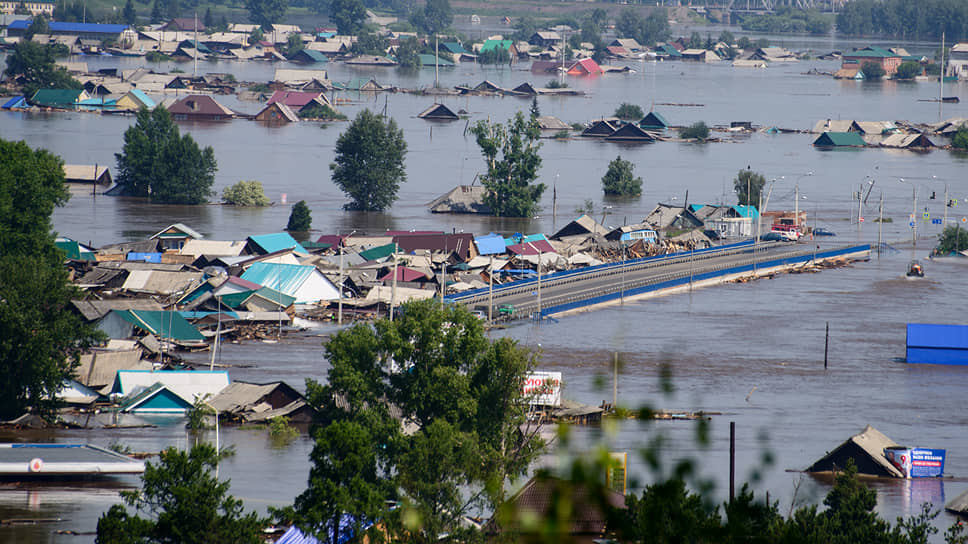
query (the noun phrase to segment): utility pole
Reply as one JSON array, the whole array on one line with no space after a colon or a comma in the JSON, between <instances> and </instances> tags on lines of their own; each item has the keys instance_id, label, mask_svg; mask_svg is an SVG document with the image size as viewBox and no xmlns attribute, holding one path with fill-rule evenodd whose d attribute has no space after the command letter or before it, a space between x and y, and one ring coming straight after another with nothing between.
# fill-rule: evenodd
<instances>
[{"instance_id":1,"label":"utility pole","mask_svg":"<svg viewBox=\"0 0 968 544\"><path fill-rule=\"evenodd\" d=\"M393 259L394 257L393 276L391 294L389 319L392 323L393 320L393 312L395 304L395 298L397 283L397 258L394 252Z\"/></svg>"},{"instance_id":2,"label":"utility pole","mask_svg":"<svg viewBox=\"0 0 968 544\"><path fill-rule=\"evenodd\" d=\"M198 53L197 18L197 9L194 13L194 37L193 70L193 76L197 76L197 61Z\"/></svg>"},{"instance_id":3,"label":"utility pole","mask_svg":"<svg viewBox=\"0 0 968 544\"><path fill-rule=\"evenodd\" d=\"M537 298L538 318L539 322L541 318L541 276L542 256L542 252L539 248L538 252L538 256L537 271L538 275L537 284Z\"/></svg>"},{"instance_id":4,"label":"utility pole","mask_svg":"<svg viewBox=\"0 0 968 544\"><path fill-rule=\"evenodd\" d=\"M437 32L435 32L435 89L439 87L439 45L438 47L439 36Z\"/></svg>"},{"instance_id":5,"label":"utility pole","mask_svg":"<svg viewBox=\"0 0 968 544\"><path fill-rule=\"evenodd\" d=\"M340 253L339 258L339 278L338 287L339 291L338 306L338 327L342 327L343 303L343 255L342 248L339 248Z\"/></svg>"},{"instance_id":6,"label":"utility pole","mask_svg":"<svg viewBox=\"0 0 968 544\"><path fill-rule=\"evenodd\" d=\"M879 257L881 252L882 236L883 214L883 192L880 197L879 209L878 230L878 255Z\"/></svg>"},{"instance_id":7,"label":"utility pole","mask_svg":"<svg viewBox=\"0 0 968 544\"><path fill-rule=\"evenodd\" d=\"M493 276L494 272L493 265L493 253L490 257L490 261L488 279L489 279L488 292L488 320L489 324L493 322Z\"/></svg>"}]
</instances>

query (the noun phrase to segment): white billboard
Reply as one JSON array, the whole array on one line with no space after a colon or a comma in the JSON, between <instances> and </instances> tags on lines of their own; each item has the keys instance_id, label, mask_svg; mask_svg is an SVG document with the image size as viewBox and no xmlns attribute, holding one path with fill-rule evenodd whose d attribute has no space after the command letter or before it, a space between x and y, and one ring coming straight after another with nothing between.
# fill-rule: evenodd
<instances>
[{"instance_id":1,"label":"white billboard","mask_svg":"<svg viewBox=\"0 0 968 544\"><path fill-rule=\"evenodd\" d=\"M536 371L528 374L524 380L523 389L523 395L527 398L530 405L551 406L560 407L561 399L561 394L562 376L561 372L550 372Z\"/></svg>"}]
</instances>

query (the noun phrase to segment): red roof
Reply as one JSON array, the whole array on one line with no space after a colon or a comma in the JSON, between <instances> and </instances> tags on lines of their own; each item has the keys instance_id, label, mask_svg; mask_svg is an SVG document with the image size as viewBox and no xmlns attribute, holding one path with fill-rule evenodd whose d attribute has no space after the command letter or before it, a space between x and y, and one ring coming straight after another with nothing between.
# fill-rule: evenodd
<instances>
[{"instance_id":1,"label":"red roof","mask_svg":"<svg viewBox=\"0 0 968 544\"><path fill-rule=\"evenodd\" d=\"M441 235L446 234L442 231L398 231L388 230L383 234L386 236L394 236L417 235Z\"/></svg>"},{"instance_id":2,"label":"red roof","mask_svg":"<svg viewBox=\"0 0 968 544\"><path fill-rule=\"evenodd\" d=\"M265 105L271 105L277 102L281 102L291 108L302 108L321 95L321 92L290 91L276 90L272 95Z\"/></svg>"},{"instance_id":3,"label":"red roof","mask_svg":"<svg viewBox=\"0 0 968 544\"><path fill-rule=\"evenodd\" d=\"M408 267L398 265L396 277L397 281L408 282L412 282L427 279L427 275L424 273ZM392 270L379 279L384 282L393 280Z\"/></svg>"},{"instance_id":4,"label":"red roof","mask_svg":"<svg viewBox=\"0 0 968 544\"><path fill-rule=\"evenodd\" d=\"M323 235L315 242L323 244L330 244L331 247L342 246L343 244L343 240L348 237L344 235Z\"/></svg>"},{"instance_id":5,"label":"red roof","mask_svg":"<svg viewBox=\"0 0 968 544\"><path fill-rule=\"evenodd\" d=\"M546 240L535 240L537 241L528 242L521 244L508 245L507 250L517 255L538 255L540 250L541 253L556 253L550 243Z\"/></svg>"},{"instance_id":6,"label":"red roof","mask_svg":"<svg viewBox=\"0 0 968 544\"><path fill-rule=\"evenodd\" d=\"M568 73L572 75L581 74L600 74L605 72L592 58L586 58L577 61L568 69Z\"/></svg>"},{"instance_id":7,"label":"red roof","mask_svg":"<svg viewBox=\"0 0 968 544\"><path fill-rule=\"evenodd\" d=\"M211 96L205 95L189 95L174 103L169 109L169 112L174 115L197 116L222 116L229 117L234 116L234 112L216 101Z\"/></svg>"}]
</instances>

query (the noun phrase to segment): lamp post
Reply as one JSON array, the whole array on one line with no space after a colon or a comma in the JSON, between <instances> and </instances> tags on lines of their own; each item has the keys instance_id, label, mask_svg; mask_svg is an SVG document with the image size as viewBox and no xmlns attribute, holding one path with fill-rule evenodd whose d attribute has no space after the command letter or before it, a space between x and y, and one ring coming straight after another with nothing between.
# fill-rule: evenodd
<instances>
[{"instance_id":1,"label":"lamp post","mask_svg":"<svg viewBox=\"0 0 968 544\"><path fill-rule=\"evenodd\" d=\"M907 181L903 178L899 178L899 183L909 183L912 187L912 210L911 217L912 239L912 248L916 247L917 231L917 186L915 183Z\"/></svg>"},{"instance_id":2,"label":"lamp post","mask_svg":"<svg viewBox=\"0 0 968 544\"><path fill-rule=\"evenodd\" d=\"M795 184L795 197L796 201L795 206L795 218L797 229L798 234L800 234L800 230L799 201L800 198L799 193L799 181L804 177L809 177L813 175L813 171L810 171L797 177Z\"/></svg>"}]
</instances>

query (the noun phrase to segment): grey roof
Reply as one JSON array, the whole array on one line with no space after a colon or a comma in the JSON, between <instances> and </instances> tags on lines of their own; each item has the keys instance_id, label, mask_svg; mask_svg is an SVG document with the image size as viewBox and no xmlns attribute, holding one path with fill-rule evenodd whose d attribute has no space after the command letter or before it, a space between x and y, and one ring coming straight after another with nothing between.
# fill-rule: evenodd
<instances>
[{"instance_id":1,"label":"grey roof","mask_svg":"<svg viewBox=\"0 0 968 544\"><path fill-rule=\"evenodd\" d=\"M263 384L240 382L231 383L208 402L220 413L231 414L246 421L263 421L275 417L288 415L308 405L303 396L290 386L281 381Z\"/></svg>"},{"instance_id":2,"label":"grey roof","mask_svg":"<svg viewBox=\"0 0 968 544\"><path fill-rule=\"evenodd\" d=\"M83 445L63 444L16 444L12 447L0 448L0 475L28 475L84 474L137 473L144 472L145 464L141 462L103 448L87 444ZM36 459L40 460L35 470L32 466Z\"/></svg>"},{"instance_id":3,"label":"grey roof","mask_svg":"<svg viewBox=\"0 0 968 544\"><path fill-rule=\"evenodd\" d=\"M434 213L456 213L487 214L491 213L489 207L484 204L483 199L485 192L485 187L477 185L460 185L440 197L429 203L430 211Z\"/></svg>"},{"instance_id":4,"label":"grey roof","mask_svg":"<svg viewBox=\"0 0 968 544\"><path fill-rule=\"evenodd\" d=\"M964 515L968 514L968 491L965 491L945 505L945 509L953 513Z\"/></svg>"},{"instance_id":5,"label":"grey roof","mask_svg":"<svg viewBox=\"0 0 968 544\"><path fill-rule=\"evenodd\" d=\"M134 350L104 351L97 351L87 354L83 354L80 358L80 364L74 371L75 379L80 383L89 387L98 388L113 384L118 370L152 370L152 362L141 360L142 352L139 348Z\"/></svg>"},{"instance_id":6,"label":"grey roof","mask_svg":"<svg viewBox=\"0 0 968 544\"><path fill-rule=\"evenodd\" d=\"M541 130L570 130L571 126L557 118L553 116L541 116L536 119Z\"/></svg>"},{"instance_id":7,"label":"grey roof","mask_svg":"<svg viewBox=\"0 0 968 544\"><path fill-rule=\"evenodd\" d=\"M91 321L99 320L112 310L137 310L162 311L163 307L156 301L147 299L121 298L120 299L98 300L71 300L72 304L86 320Z\"/></svg>"},{"instance_id":8,"label":"grey roof","mask_svg":"<svg viewBox=\"0 0 968 544\"><path fill-rule=\"evenodd\" d=\"M853 120L837 120L825 119L817 122L812 131L813 133L834 132L863 132L859 125Z\"/></svg>"},{"instance_id":9,"label":"grey roof","mask_svg":"<svg viewBox=\"0 0 968 544\"><path fill-rule=\"evenodd\" d=\"M861 432L853 436L806 469L807 472L822 472L843 469L848 459L853 459L858 469L858 473L881 476L903 477L903 473L897 468L892 465L884 454L884 449L899 445L868 424Z\"/></svg>"},{"instance_id":10,"label":"grey roof","mask_svg":"<svg viewBox=\"0 0 968 544\"><path fill-rule=\"evenodd\" d=\"M113 268L97 266L79 278L76 278L74 282L76 286L98 287L102 287L120 276L122 280L127 277L127 271L116 267Z\"/></svg>"},{"instance_id":11,"label":"grey roof","mask_svg":"<svg viewBox=\"0 0 968 544\"><path fill-rule=\"evenodd\" d=\"M130 272L122 288L128 291L164 295L171 295L179 291L188 292L191 288L200 284L203 277L202 272L176 272L156 270L135 270Z\"/></svg>"},{"instance_id":12,"label":"grey roof","mask_svg":"<svg viewBox=\"0 0 968 544\"><path fill-rule=\"evenodd\" d=\"M103 165L74 165L65 164L63 167L65 174L66 181L77 180L81 180L94 182L106 174L109 170L107 166ZM110 175L107 180L110 181Z\"/></svg>"},{"instance_id":13,"label":"grey roof","mask_svg":"<svg viewBox=\"0 0 968 544\"><path fill-rule=\"evenodd\" d=\"M585 213L563 227L550 238L553 239L559 239L568 236L588 234L597 234L604 235L609 232L607 228L603 226Z\"/></svg>"}]
</instances>

